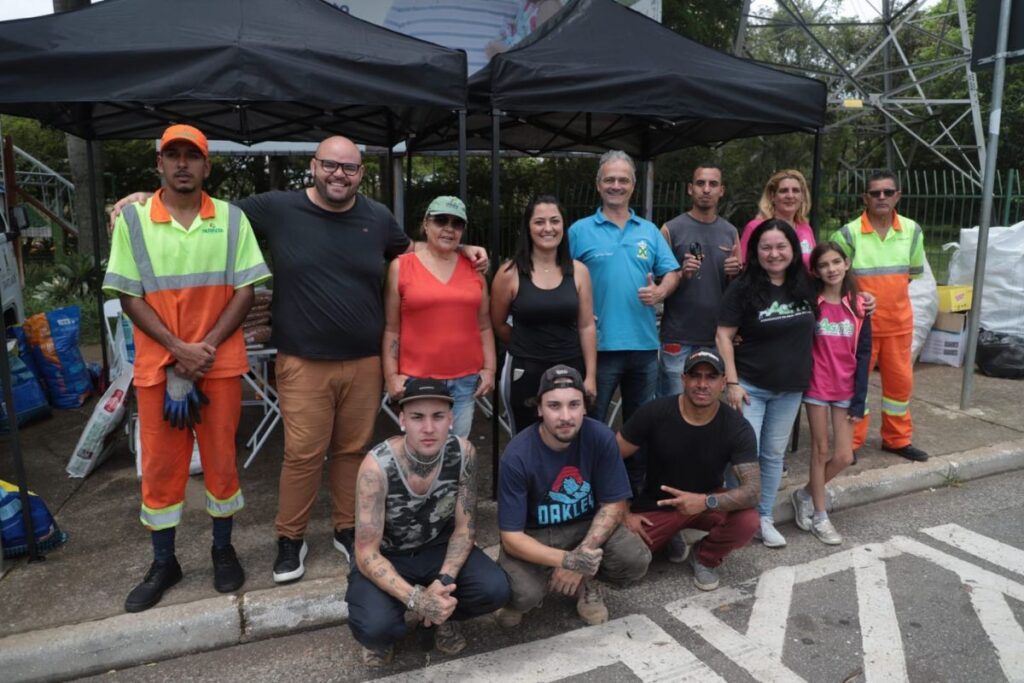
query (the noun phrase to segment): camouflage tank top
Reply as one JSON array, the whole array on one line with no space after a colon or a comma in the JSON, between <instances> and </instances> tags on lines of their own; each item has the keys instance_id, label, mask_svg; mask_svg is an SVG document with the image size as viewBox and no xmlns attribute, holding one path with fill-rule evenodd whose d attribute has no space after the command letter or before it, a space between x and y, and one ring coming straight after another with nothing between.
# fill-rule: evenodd
<instances>
[{"instance_id":1,"label":"camouflage tank top","mask_svg":"<svg viewBox=\"0 0 1024 683\"><path fill-rule=\"evenodd\" d=\"M435 544L446 542L454 528L457 488L463 465L462 448L458 437L451 435L444 444L440 467L426 494L420 495L411 492L389 442L385 441L373 448L370 452L386 476L387 488L385 507L385 526L380 549L386 553L404 553Z\"/></svg>"}]
</instances>

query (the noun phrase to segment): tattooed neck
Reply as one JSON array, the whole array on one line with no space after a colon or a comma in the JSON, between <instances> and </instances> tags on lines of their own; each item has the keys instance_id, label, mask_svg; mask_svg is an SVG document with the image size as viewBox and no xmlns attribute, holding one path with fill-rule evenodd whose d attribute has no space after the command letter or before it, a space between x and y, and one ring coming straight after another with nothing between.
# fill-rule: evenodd
<instances>
[{"instance_id":1,"label":"tattooed neck","mask_svg":"<svg viewBox=\"0 0 1024 683\"><path fill-rule=\"evenodd\" d=\"M445 449L443 445L436 455L431 459L426 459L419 455L409 448L405 439L403 439L401 451L403 455L402 462L407 473L413 475L424 478L431 474L440 460Z\"/></svg>"}]
</instances>

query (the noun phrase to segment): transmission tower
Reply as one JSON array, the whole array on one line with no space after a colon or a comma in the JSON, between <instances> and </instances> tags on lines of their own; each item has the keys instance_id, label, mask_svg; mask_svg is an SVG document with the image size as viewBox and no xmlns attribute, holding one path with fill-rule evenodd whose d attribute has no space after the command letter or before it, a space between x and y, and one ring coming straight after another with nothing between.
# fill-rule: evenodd
<instances>
[{"instance_id":1,"label":"transmission tower","mask_svg":"<svg viewBox=\"0 0 1024 683\"><path fill-rule=\"evenodd\" d=\"M870 0L858 3L859 17L841 20L826 12L827 0L811 9L792 0L744 0L734 50L737 55L825 81L828 93L829 121L825 132L849 128L856 130L858 155L863 159L883 145L889 168L909 167L922 152L937 158L980 188L985 152L985 140L976 77L970 69L971 41L964 0ZM776 46L788 36L813 50L814 54L809 60L805 52L781 52L788 57L779 62L760 59L759 43L768 37ZM950 79L966 79L963 96L950 97ZM925 61L912 57L927 52ZM851 168L866 164L846 161ZM858 37L851 45L850 36Z\"/></svg>"}]
</instances>

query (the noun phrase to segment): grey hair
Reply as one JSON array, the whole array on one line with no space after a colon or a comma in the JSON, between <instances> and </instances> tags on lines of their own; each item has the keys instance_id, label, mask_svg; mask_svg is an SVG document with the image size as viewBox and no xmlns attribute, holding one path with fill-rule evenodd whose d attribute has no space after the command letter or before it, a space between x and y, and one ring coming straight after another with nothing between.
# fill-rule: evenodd
<instances>
[{"instance_id":1,"label":"grey hair","mask_svg":"<svg viewBox=\"0 0 1024 683\"><path fill-rule=\"evenodd\" d=\"M602 155L599 160L599 164L596 176L596 181L600 183L603 166L612 161L623 161L627 163L631 169L632 181L636 183L636 167L634 162L628 154L621 150L609 150Z\"/></svg>"}]
</instances>

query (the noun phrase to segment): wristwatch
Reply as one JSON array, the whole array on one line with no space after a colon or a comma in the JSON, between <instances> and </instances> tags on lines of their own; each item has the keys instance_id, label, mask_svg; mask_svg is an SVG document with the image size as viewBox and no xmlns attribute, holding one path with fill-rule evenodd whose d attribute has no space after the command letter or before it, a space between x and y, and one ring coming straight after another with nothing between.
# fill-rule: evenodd
<instances>
[{"instance_id":1,"label":"wristwatch","mask_svg":"<svg viewBox=\"0 0 1024 683\"><path fill-rule=\"evenodd\" d=\"M719 506L719 502L716 495L712 494L708 494L705 498L706 509L711 510L716 510Z\"/></svg>"},{"instance_id":2,"label":"wristwatch","mask_svg":"<svg viewBox=\"0 0 1024 683\"><path fill-rule=\"evenodd\" d=\"M451 585L455 583L455 578L450 575L444 573L440 573L436 578L440 582L442 586L447 586Z\"/></svg>"}]
</instances>

